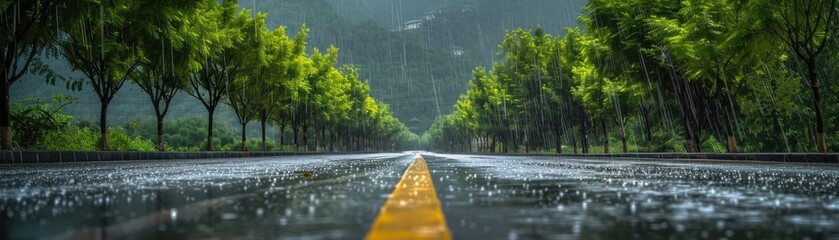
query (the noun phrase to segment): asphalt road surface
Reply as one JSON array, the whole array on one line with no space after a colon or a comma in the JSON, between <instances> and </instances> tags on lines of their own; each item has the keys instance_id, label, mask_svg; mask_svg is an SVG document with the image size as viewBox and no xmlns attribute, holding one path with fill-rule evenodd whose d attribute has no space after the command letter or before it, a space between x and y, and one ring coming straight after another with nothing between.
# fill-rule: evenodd
<instances>
[{"instance_id":1,"label":"asphalt road surface","mask_svg":"<svg viewBox=\"0 0 839 240\"><path fill-rule=\"evenodd\" d=\"M426 224L424 219L439 210L445 221L438 229L455 239L833 239L839 239L839 165L791 165L785 164L545 157L528 157L422 154L423 166L418 166L417 153L299 156L244 159L174 161L154 161L0 166L0 239L360 239L379 235L371 234L383 219L409 226ZM411 199L434 199L426 207L403 211L394 208L420 206ZM429 186L434 191L416 191L415 187ZM398 219L386 216L399 211Z\"/></svg>"}]
</instances>

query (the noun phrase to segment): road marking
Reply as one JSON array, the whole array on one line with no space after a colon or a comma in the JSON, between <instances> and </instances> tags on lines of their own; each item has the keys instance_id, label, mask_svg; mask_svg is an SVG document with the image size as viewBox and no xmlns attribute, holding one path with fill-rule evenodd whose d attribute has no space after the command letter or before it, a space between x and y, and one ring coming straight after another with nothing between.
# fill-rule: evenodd
<instances>
[{"instance_id":1,"label":"road marking","mask_svg":"<svg viewBox=\"0 0 839 240\"><path fill-rule=\"evenodd\" d=\"M446 223L444 215L425 161L422 157L417 157L415 161L410 165L396 186L393 192L382 208L371 229L368 233L366 239L451 239L451 235Z\"/></svg>"}]
</instances>

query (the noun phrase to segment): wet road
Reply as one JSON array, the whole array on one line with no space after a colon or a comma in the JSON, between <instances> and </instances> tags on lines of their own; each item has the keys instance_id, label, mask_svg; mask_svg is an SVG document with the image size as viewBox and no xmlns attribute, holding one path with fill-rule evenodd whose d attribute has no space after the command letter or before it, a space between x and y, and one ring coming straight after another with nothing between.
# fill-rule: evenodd
<instances>
[{"instance_id":1,"label":"wet road","mask_svg":"<svg viewBox=\"0 0 839 240\"><path fill-rule=\"evenodd\" d=\"M378 211L406 167L414 158L405 154L286 157L237 160L208 160L165 162L97 163L53 165L0 166L0 212L0 230L3 234L0 238L21 239L46 238L101 239L229 239L233 238L268 239L282 238L295 239L360 239L365 235Z\"/></svg>"},{"instance_id":2,"label":"wet road","mask_svg":"<svg viewBox=\"0 0 839 240\"><path fill-rule=\"evenodd\" d=\"M510 239L782 239L839 239L839 166L819 166L722 162L704 163L695 162L561 159L554 157L503 157L440 155L426 156L447 218L455 239L505 238Z\"/></svg>"},{"instance_id":3,"label":"wet road","mask_svg":"<svg viewBox=\"0 0 839 240\"><path fill-rule=\"evenodd\" d=\"M456 239L738 239L839 239L839 166L766 164L751 163L573 159L553 157L510 157L424 154L451 235ZM237 160L205 160L170 162L94 163L51 165L0 166L0 238L19 239L48 238L174 239L239 238L272 239L363 239L405 169L415 160L412 154L365 155L284 157Z\"/></svg>"}]
</instances>

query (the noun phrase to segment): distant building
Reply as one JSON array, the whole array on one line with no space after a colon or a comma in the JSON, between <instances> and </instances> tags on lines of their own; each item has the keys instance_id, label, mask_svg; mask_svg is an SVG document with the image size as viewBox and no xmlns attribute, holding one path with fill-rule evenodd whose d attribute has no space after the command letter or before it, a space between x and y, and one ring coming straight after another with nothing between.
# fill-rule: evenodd
<instances>
[{"instance_id":1,"label":"distant building","mask_svg":"<svg viewBox=\"0 0 839 240\"><path fill-rule=\"evenodd\" d=\"M405 22L404 25L403 29L406 30L413 30L421 28L423 25L423 19L415 19L417 20L413 20Z\"/></svg>"},{"instance_id":2,"label":"distant building","mask_svg":"<svg viewBox=\"0 0 839 240\"><path fill-rule=\"evenodd\" d=\"M442 10L438 9L439 10L435 10L427 12L426 13L424 18L426 21L430 21L436 19L438 15L442 13Z\"/></svg>"},{"instance_id":3,"label":"distant building","mask_svg":"<svg viewBox=\"0 0 839 240\"><path fill-rule=\"evenodd\" d=\"M465 53L464 49L462 47L458 47L454 46L456 47L452 47L452 55L455 56L463 56Z\"/></svg>"}]
</instances>

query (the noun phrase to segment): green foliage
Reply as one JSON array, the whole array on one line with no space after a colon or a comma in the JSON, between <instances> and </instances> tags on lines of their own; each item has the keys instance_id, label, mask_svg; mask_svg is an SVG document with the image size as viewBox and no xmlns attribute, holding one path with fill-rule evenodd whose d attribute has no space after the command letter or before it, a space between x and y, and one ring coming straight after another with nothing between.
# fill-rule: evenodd
<instances>
[{"instance_id":1,"label":"green foliage","mask_svg":"<svg viewBox=\"0 0 839 240\"><path fill-rule=\"evenodd\" d=\"M11 120L13 128L13 141L16 147L22 149L31 149L36 145L39 140L44 138L49 132L63 130L69 126L72 117L61 112L62 108L71 103L75 98L69 96L57 95L53 97L53 104L40 104L40 100L28 100L29 104L25 103L17 103L11 105Z\"/></svg>"},{"instance_id":2,"label":"green foliage","mask_svg":"<svg viewBox=\"0 0 839 240\"><path fill-rule=\"evenodd\" d=\"M121 128L116 129L111 129L109 132L109 136L111 143L112 150L117 151L153 151L156 149L155 145L152 141L144 139L138 136L131 137L125 130Z\"/></svg>"},{"instance_id":3,"label":"green foliage","mask_svg":"<svg viewBox=\"0 0 839 240\"><path fill-rule=\"evenodd\" d=\"M71 126L60 130L52 131L45 134L32 149L52 151L96 151L100 136L98 132L90 129L76 126ZM112 149L116 151L155 151L155 145L150 141L142 138L138 136L132 137L122 128L118 128L109 130L109 136L112 142Z\"/></svg>"},{"instance_id":4,"label":"green foliage","mask_svg":"<svg viewBox=\"0 0 839 240\"><path fill-rule=\"evenodd\" d=\"M175 120L168 120L164 122L164 137L165 145L168 151L199 151L206 147L206 131L207 121L200 118L183 118ZM119 128L123 128L128 136L135 136L147 141L153 142L157 140L156 131L156 120L149 118L140 118L129 121ZM237 138L236 136L237 130L220 123L214 123L215 140L215 147L220 147L234 144Z\"/></svg>"},{"instance_id":5,"label":"green foliage","mask_svg":"<svg viewBox=\"0 0 839 240\"><path fill-rule=\"evenodd\" d=\"M716 153L723 153L727 151L726 147L723 144L716 140L716 138L712 136L709 136L702 144L704 148L703 150L707 152Z\"/></svg>"},{"instance_id":6,"label":"green foliage","mask_svg":"<svg viewBox=\"0 0 839 240\"><path fill-rule=\"evenodd\" d=\"M97 145L99 136L98 132L94 131L89 128L82 128L74 126L60 130L48 132L38 143L34 148L38 150L55 151L93 151L97 150Z\"/></svg>"},{"instance_id":7,"label":"green foliage","mask_svg":"<svg viewBox=\"0 0 839 240\"><path fill-rule=\"evenodd\" d=\"M260 151L261 147L261 139L255 138L248 138L246 144L247 149L254 151ZM231 143L220 147L219 149L222 151L237 151L241 150L241 143L236 141L235 143ZM281 150L277 143L273 140L269 140L266 142L268 151L277 151Z\"/></svg>"},{"instance_id":8,"label":"green foliage","mask_svg":"<svg viewBox=\"0 0 839 240\"><path fill-rule=\"evenodd\" d=\"M822 131L819 92L826 99L836 100L836 75L831 67L839 57L835 41L825 41L838 37L836 1L814 0L785 0L778 6L766 1L688 0L684 1L632 0L624 1L592 0L584 7L583 30L569 29L564 36L554 38L538 27L534 30L509 30L498 50L502 58L488 71L483 68L475 69L468 89L454 105L455 113L437 119L422 140L432 147L444 151L469 151L540 152L582 148L583 152L654 151L674 152L811 151ZM836 104L827 104L824 118L835 122ZM831 81L806 82L822 75ZM803 98L805 91L812 91L812 99ZM829 142L830 149L839 141Z\"/></svg>"}]
</instances>

